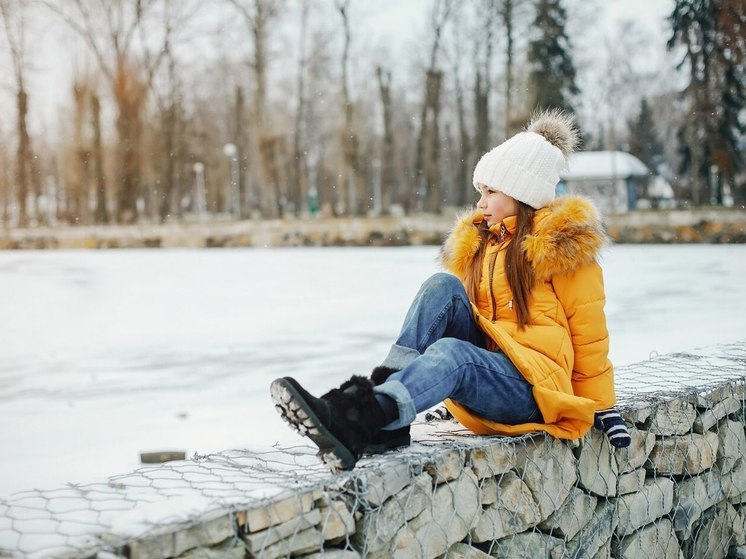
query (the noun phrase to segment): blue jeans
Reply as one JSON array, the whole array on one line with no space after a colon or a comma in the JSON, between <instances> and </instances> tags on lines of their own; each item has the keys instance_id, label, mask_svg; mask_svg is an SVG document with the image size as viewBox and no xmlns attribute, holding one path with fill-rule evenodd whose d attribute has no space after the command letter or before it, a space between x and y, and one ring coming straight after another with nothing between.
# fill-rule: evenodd
<instances>
[{"instance_id":1,"label":"blue jeans","mask_svg":"<svg viewBox=\"0 0 746 559\"><path fill-rule=\"evenodd\" d=\"M437 273L426 280L416 296L406 316L400 335L382 365L399 370L373 390L391 397L397 404L400 418L384 427L388 430L398 429L411 423L417 414L449 398L468 408L477 415L500 423L511 424L544 421L532 395L532 387L503 352L486 350L484 335L474 320L471 304L460 280L451 274Z\"/></svg>"}]
</instances>

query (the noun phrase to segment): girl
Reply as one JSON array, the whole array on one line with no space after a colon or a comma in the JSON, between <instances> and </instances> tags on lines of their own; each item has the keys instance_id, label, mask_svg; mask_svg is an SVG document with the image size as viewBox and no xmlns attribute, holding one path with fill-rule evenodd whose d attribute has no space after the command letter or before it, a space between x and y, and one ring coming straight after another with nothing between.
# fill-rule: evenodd
<instances>
[{"instance_id":1,"label":"girl","mask_svg":"<svg viewBox=\"0 0 746 559\"><path fill-rule=\"evenodd\" d=\"M608 358L609 343L603 307L605 302L602 272L596 260L606 238L596 210L588 200L575 197L554 198L560 172L579 140L572 118L558 110L537 114L527 128L482 156L473 173L473 184L480 196L476 210L460 217L442 249L442 262L448 273L435 274L424 283L408 311L400 335L381 366L375 369L371 378L356 376L317 399L290 376L272 382L271 397L284 420L318 445L320 457L335 470L351 469L363 453L377 452L410 443L408 427L417 414L444 400L447 408L459 422L477 434L515 435L540 430L562 439L580 439L594 424L605 431L612 445L625 448L631 442L627 428L616 409L612 365Z\"/></svg>"}]
</instances>

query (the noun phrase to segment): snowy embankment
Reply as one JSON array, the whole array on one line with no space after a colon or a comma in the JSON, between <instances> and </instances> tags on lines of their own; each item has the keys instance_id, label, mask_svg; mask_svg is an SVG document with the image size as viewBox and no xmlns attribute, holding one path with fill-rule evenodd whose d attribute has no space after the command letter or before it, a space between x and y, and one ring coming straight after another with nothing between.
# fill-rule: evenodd
<instances>
[{"instance_id":1,"label":"snowy embankment","mask_svg":"<svg viewBox=\"0 0 746 559\"><path fill-rule=\"evenodd\" d=\"M244 247L317 246L400 246L440 244L452 225L457 210L451 209L440 215L417 215L401 217L354 218L317 218L230 222L206 222L171 224L146 224L127 226L108 226L42 227L27 229L7 229L0 232L0 249L154 248L159 247ZM746 211L742 209L725 209L637 211L625 214L605 216L604 221L611 238L617 243L746 243Z\"/></svg>"}]
</instances>

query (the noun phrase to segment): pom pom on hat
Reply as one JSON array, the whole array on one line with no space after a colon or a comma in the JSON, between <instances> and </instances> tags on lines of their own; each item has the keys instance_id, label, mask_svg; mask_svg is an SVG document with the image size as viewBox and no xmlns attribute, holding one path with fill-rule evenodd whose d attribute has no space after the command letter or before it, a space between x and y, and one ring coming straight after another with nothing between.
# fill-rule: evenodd
<instances>
[{"instance_id":1,"label":"pom pom on hat","mask_svg":"<svg viewBox=\"0 0 746 559\"><path fill-rule=\"evenodd\" d=\"M480 184L502 192L536 209L546 206L554 199L556 186L559 181L559 172L567 167L567 160L579 144L579 135L571 115L557 109L553 109L535 113L525 131L517 134L483 155L474 170L473 185L479 192Z\"/></svg>"}]
</instances>

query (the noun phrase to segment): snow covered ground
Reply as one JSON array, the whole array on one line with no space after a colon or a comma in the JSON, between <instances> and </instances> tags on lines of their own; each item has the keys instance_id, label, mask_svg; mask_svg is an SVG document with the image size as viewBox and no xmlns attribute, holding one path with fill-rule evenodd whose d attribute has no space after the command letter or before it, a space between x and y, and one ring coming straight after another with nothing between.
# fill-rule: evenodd
<instances>
[{"instance_id":1,"label":"snow covered ground","mask_svg":"<svg viewBox=\"0 0 746 559\"><path fill-rule=\"evenodd\" d=\"M284 445L299 441L272 410L267 386L277 375L296 374L313 390L324 391L352 373L366 373L384 356L421 281L438 269L436 247L366 248L0 252L0 498L25 489L55 487L65 483L96 480L137 468L141 451L172 449L201 454L231 448L267 449L278 442ZM604 255L612 359L618 366L644 360L654 355L746 339L746 245L611 246Z\"/></svg>"}]
</instances>

